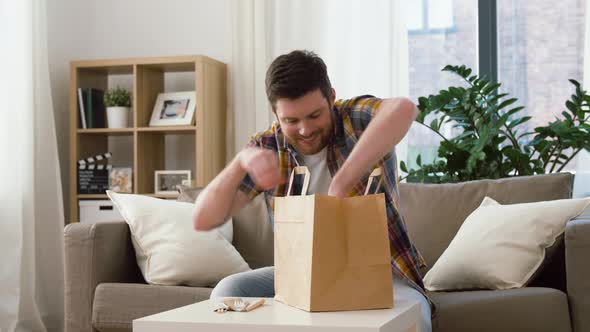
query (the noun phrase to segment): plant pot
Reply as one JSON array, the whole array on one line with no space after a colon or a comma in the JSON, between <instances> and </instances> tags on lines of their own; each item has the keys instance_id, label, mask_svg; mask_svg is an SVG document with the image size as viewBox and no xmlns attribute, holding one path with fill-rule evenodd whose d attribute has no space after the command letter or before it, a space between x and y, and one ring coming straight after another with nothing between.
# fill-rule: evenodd
<instances>
[{"instance_id":1,"label":"plant pot","mask_svg":"<svg viewBox=\"0 0 590 332\"><path fill-rule=\"evenodd\" d=\"M130 107L107 107L107 116L108 128L127 128L129 120Z\"/></svg>"}]
</instances>

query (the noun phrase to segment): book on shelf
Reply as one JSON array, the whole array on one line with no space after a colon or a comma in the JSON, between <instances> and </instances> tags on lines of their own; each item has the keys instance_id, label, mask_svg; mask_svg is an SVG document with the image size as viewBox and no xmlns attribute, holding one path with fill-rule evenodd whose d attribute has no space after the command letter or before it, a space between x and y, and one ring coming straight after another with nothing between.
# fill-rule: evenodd
<instances>
[{"instance_id":1,"label":"book on shelf","mask_svg":"<svg viewBox=\"0 0 590 332\"><path fill-rule=\"evenodd\" d=\"M83 95L82 88L78 88L77 91L78 100L79 122L79 127L84 129L88 129L87 128L84 105L84 100Z\"/></svg>"},{"instance_id":2,"label":"book on shelf","mask_svg":"<svg viewBox=\"0 0 590 332\"><path fill-rule=\"evenodd\" d=\"M105 128L106 120L106 109L104 103L104 91L99 89L91 88L78 88L78 105L80 116L80 122L79 120L80 127L84 129L89 128Z\"/></svg>"}]
</instances>

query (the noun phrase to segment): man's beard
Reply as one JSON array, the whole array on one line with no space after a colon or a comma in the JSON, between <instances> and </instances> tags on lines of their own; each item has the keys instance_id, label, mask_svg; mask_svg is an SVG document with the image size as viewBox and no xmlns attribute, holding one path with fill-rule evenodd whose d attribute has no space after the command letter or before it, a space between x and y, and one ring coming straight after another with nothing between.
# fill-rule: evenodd
<instances>
[{"instance_id":1,"label":"man's beard","mask_svg":"<svg viewBox=\"0 0 590 332\"><path fill-rule=\"evenodd\" d=\"M329 127L327 130L317 130L311 135L307 137L312 139L311 140L307 140L300 135L297 135L295 138L287 137L287 141L300 153L307 155L311 155L320 152L328 143L331 132Z\"/></svg>"}]
</instances>

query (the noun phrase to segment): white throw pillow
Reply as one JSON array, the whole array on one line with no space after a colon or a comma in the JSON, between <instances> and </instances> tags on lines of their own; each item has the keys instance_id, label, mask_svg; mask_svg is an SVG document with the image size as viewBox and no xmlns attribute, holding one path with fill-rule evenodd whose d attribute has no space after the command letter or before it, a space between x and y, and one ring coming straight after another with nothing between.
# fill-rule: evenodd
<instances>
[{"instance_id":1,"label":"white throw pillow","mask_svg":"<svg viewBox=\"0 0 590 332\"><path fill-rule=\"evenodd\" d=\"M431 291L470 289L506 289L523 287L543 262L546 249L554 244L556 238L564 232L566 223L583 212L590 203L590 199L567 199L541 202L503 205L486 196L480 206L468 216L447 248L424 278L425 287Z\"/></svg>"},{"instance_id":2,"label":"white throw pillow","mask_svg":"<svg viewBox=\"0 0 590 332\"><path fill-rule=\"evenodd\" d=\"M168 285L185 285L203 287L212 287L223 278L229 275L249 270L251 269L231 243L233 228L231 222L227 222L221 226L211 231L194 231L192 224L192 215L195 204L160 199L141 195L123 194L107 191L107 195L113 202L129 226L138 264L146 281L151 284Z\"/></svg>"}]
</instances>

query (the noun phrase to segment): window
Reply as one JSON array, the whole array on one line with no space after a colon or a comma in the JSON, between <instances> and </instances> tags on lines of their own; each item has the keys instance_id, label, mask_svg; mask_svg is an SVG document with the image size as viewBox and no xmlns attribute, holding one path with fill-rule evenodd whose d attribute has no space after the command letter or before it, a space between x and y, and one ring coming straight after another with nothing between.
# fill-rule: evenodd
<instances>
[{"instance_id":1,"label":"window","mask_svg":"<svg viewBox=\"0 0 590 332\"><path fill-rule=\"evenodd\" d=\"M557 5L554 1L496 0L420 0L408 2L408 22L410 98L416 102L419 97L437 93L442 88L464 84L451 74L440 70L447 64L458 65L463 64L473 69L475 73L483 70L486 77L497 77L502 84L502 91L518 99L518 104L526 107L523 111L533 117L528 123L527 131L532 131L534 127L544 125L558 117L565 108L565 102L573 92L573 85L567 80L573 78L582 83L586 0L565 0ZM408 135L408 155L406 161L409 167L416 168L415 160L420 153L424 164L430 162L436 155L440 139L428 129L415 122ZM575 160L564 170L575 170ZM478 38L485 42L478 44Z\"/></svg>"},{"instance_id":2,"label":"window","mask_svg":"<svg viewBox=\"0 0 590 332\"><path fill-rule=\"evenodd\" d=\"M453 0L412 0L407 3L407 9L409 14L407 23L410 34L433 33L449 33L455 31L453 9Z\"/></svg>"},{"instance_id":3,"label":"window","mask_svg":"<svg viewBox=\"0 0 590 332\"><path fill-rule=\"evenodd\" d=\"M533 131L534 127L546 125L557 117L562 118L561 112L565 110L565 102L574 92L574 87L567 79L575 79L582 84L583 72L584 34L585 26L584 22L586 3L580 0L563 0L558 6L552 1L498 0L498 78L502 85L502 92L510 93L511 96L518 98L518 104L525 106L525 112L533 118L526 123L528 131ZM568 164L564 170L575 170L575 159Z\"/></svg>"},{"instance_id":4,"label":"window","mask_svg":"<svg viewBox=\"0 0 590 332\"><path fill-rule=\"evenodd\" d=\"M423 27L419 34L416 29L408 28L409 58L409 80L410 98L415 101L421 96L427 96L451 85L463 85L462 80L449 73L441 72L442 68L448 64L464 64L476 70L477 66L477 0L421 0L407 2L413 4L408 10L409 20L414 22L413 27ZM424 163L431 162L436 155L440 140L439 136L420 124L414 123L408 134L408 154L406 161L409 167L416 168L415 162L416 156L420 154ZM417 25L416 17L423 19L423 26ZM441 30L445 23L447 28L452 25L453 29Z\"/></svg>"}]
</instances>

